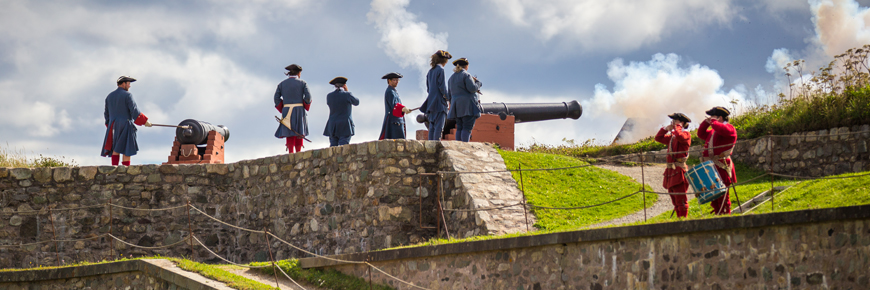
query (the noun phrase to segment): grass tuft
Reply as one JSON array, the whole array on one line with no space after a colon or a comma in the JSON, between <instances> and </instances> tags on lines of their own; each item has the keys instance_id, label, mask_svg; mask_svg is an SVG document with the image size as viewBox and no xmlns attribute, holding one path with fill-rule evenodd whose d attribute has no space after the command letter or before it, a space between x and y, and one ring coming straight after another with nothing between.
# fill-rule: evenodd
<instances>
[{"instance_id":1,"label":"grass tuft","mask_svg":"<svg viewBox=\"0 0 870 290\"><path fill-rule=\"evenodd\" d=\"M77 166L75 160L65 161L65 156L57 157L51 157L40 154L36 157L28 157L25 153L23 149L19 149L9 148L8 143L6 147L0 147L0 167L28 168L47 167L70 167Z\"/></svg>"},{"instance_id":2,"label":"grass tuft","mask_svg":"<svg viewBox=\"0 0 870 290\"><path fill-rule=\"evenodd\" d=\"M297 282L302 281L320 288L337 290L342 289L355 290L353 289L365 290L369 289L369 282L361 278L344 274L335 270L303 269L299 267L298 260L294 259L277 261L276 264L279 267ZM379 284L373 283L371 289L382 290L391 290L395 288ZM275 269L271 267L268 267L259 269L264 273L270 275L275 275ZM271 262L254 262L250 266L266 266L271 265ZM276 275L283 276L280 272Z\"/></svg>"}]
</instances>

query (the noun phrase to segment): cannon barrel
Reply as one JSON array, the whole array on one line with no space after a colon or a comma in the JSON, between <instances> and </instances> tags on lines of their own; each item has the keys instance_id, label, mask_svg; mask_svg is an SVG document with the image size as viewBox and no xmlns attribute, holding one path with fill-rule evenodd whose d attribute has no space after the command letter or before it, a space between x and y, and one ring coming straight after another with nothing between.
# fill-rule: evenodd
<instances>
[{"instance_id":1,"label":"cannon barrel","mask_svg":"<svg viewBox=\"0 0 870 290\"><path fill-rule=\"evenodd\" d=\"M507 115L513 115L515 118L515 123L520 123L558 119L564 119L568 118L577 119L582 115L582 106L575 100L569 102L553 103L485 103L481 104L482 109L484 114L488 114L499 115L503 121Z\"/></svg>"},{"instance_id":2,"label":"cannon barrel","mask_svg":"<svg viewBox=\"0 0 870 290\"><path fill-rule=\"evenodd\" d=\"M216 126L207 122L191 119L187 119L179 123L179 126L189 126L185 129L181 128L176 128L176 140L182 144L206 144L208 140L208 133L215 130L217 133L222 135L225 142L230 136L229 130L226 126L220 125Z\"/></svg>"}]
</instances>

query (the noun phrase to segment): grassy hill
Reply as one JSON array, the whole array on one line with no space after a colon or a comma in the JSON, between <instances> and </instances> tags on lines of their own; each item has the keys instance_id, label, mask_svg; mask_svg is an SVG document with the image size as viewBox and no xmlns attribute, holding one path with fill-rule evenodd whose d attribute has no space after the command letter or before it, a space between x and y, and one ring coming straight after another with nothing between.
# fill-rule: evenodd
<instances>
[{"instance_id":1,"label":"grassy hill","mask_svg":"<svg viewBox=\"0 0 870 290\"><path fill-rule=\"evenodd\" d=\"M527 171L522 173L526 199L531 205L550 207L579 207L593 205L611 201L630 194L640 189L641 185L629 177L611 171L591 166L580 168L550 171ZM626 215L643 209L644 202L641 193L606 205L592 208L571 210L537 209L532 210L538 220L535 225L538 229L555 231L575 229ZM515 169L522 165L522 169L569 167L589 164L575 158L551 154L507 151L499 150L509 169ZM658 197L654 194L646 194L646 206L652 206ZM520 172L512 172L514 179L520 182Z\"/></svg>"}]
</instances>

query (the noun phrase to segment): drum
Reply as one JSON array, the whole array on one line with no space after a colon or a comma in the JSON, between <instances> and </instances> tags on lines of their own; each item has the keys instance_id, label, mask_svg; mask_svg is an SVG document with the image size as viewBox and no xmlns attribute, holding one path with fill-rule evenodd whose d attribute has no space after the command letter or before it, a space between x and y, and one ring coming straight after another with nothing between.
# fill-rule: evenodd
<instances>
[{"instance_id":1,"label":"drum","mask_svg":"<svg viewBox=\"0 0 870 290\"><path fill-rule=\"evenodd\" d=\"M691 186L698 195L698 200L699 204L704 204L722 196L727 192L727 188L722 181L714 163L711 161L705 161L693 167L688 171L686 173L686 178L689 182Z\"/></svg>"}]
</instances>

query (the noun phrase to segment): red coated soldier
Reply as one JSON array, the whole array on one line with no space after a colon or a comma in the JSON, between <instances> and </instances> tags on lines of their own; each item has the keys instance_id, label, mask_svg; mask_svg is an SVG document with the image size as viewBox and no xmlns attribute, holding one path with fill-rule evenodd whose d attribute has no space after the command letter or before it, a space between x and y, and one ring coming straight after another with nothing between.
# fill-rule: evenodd
<instances>
[{"instance_id":1,"label":"red coated soldier","mask_svg":"<svg viewBox=\"0 0 870 290\"><path fill-rule=\"evenodd\" d=\"M691 142L691 134L687 131L688 123L692 121L685 115L681 113L675 113L668 116L672 119L671 124L659 130L655 137L656 141L668 146L667 167L664 172L663 187L667 189L669 193L686 193L689 187L689 183L686 179L685 174L688 169L686 163ZM687 195L683 194L679 195L670 195L671 200L675 210L677 217L687 217L688 209Z\"/></svg>"},{"instance_id":2,"label":"red coated soldier","mask_svg":"<svg viewBox=\"0 0 870 290\"><path fill-rule=\"evenodd\" d=\"M715 107L705 112L711 117L706 118L699 126L697 133L698 137L705 141L705 148L702 154L701 161L713 161L722 180L725 186L729 186L736 182L736 172L732 161L730 157L737 140L737 134L735 129L732 125L728 123L730 111L723 107ZM724 195L712 201L711 204L714 214L731 214L731 204L728 190Z\"/></svg>"}]
</instances>

